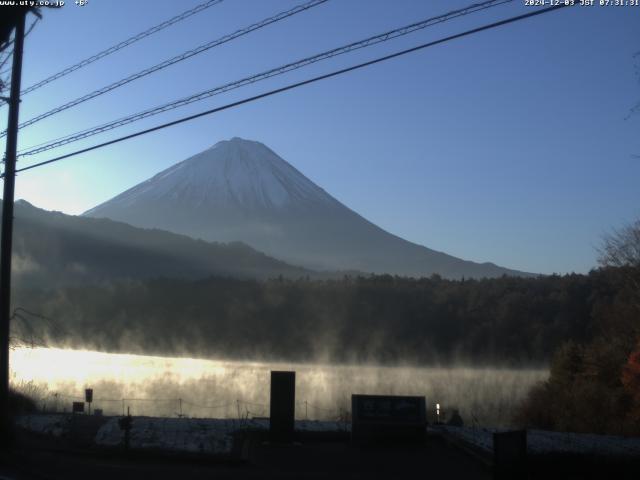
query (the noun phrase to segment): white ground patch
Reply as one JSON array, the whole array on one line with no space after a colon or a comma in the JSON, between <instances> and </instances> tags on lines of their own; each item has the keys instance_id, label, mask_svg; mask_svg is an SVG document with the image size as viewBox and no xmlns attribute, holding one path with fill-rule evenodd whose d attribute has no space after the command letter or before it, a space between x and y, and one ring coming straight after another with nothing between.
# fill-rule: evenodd
<instances>
[{"instance_id":1,"label":"white ground patch","mask_svg":"<svg viewBox=\"0 0 640 480\"><path fill-rule=\"evenodd\" d=\"M539 455L554 453L562 453L586 455L595 455L615 457L640 457L640 438L625 437L606 435L584 434L535 430L527 430L527 449L529 454ZM493 433L505 430L467 427L435 426L432 430L445 432L488 453L493 452Z\"/></svg>"},{"instance_id":2,"label":"white ground patch","mask_svg":"<svg viewBox=\"0 0 640 480\"><path fill-rule=\"evenodd\" d=\"M243 430L266 430L269 426L269 419L212 419L149 417L133 417L130 435L130 449L149 449L225 455L231 453L234 433ZM22 415L17 422L20 427L39 433L61 436L70 432L70 415ZM107 447L116 447L124 444L124 433L117 422L123 417L111 417L98 431L95 438L95 445ZM295 428L299 431L344 431L350 429L348 424L331 421L305 421L296 421Z\"/></svg>"},{"instance_id":3,"label":"white ground patch","mask_svg":"<svg viewBox=\"0 0 640 480\"><path fill-rule=\"evenodd\" d=\"M216 454L230 454L233 444L233 433L244 430L266 430L269 426L269 420L264 418L246 419L241 420L233 419L168 418L164 417L133 417L130 444L131 448L164 450ZM568 433L537 430L528 430L527 438L528 454L566 453L588 455L594 454L615 457L640 457L640 438L587 434ZM28 430L57 437L68 434L70 430L71 415L52 414L36 414L17 417L17 425ZM493 449L493 433L505 430L482 428L441 426L429 426L432 431L445 433L474 446L490 454ZM118 420L122 417L111 417L98 431L95 438L96 445L111 447L123 445L125 433L119 428ZM344 422L299 420L295 424L296 431L350 431L350 425Z\"/></svg>"},{"instance_id":4,"label":"white ground patch","mask_svg":"<svg viewBox=\"0 0 640 480\"><path fill-rule=\"evenodd\" d=\"M144 417L134 417L130 437L130 448L136 448L194 452L214 454L230 454L233 443L233 432L240 430L242 426L240 421L223 419L195 419ZM114 417L99 429L95 439L97 445L106 446L118 446L124 444L124 433L118 425L119 418Z\"/></svg>"},{"instance_id":5,"label":"white ground patch","mask_svg":"<svg viewBox=\"0 0 640 480\"><path fill-rule=\"evenodd\" d=\"M18 426L28 430L43 434L51 435L57 437L69 432L71 417L57 414L40 414L36 415L24 415L17 418L16 423Z\"/></svg>"}]
</instances>

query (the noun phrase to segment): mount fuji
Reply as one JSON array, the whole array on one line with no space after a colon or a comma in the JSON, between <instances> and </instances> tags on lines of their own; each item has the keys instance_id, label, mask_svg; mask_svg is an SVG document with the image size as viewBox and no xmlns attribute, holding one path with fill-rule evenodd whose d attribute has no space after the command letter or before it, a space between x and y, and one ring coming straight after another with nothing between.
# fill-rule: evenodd
<instances>
[{"instance_id":1,"label":"mount fuji","mask_svg":"<svg viewBox=\"0 0 640 480\"><path fill-rule=\"evenodd\" d=\"M214 146L171 167L83 214L90 217L102 217L125 222L137 227L161 229L209 241L226 242L241 241L269 255L292 264L318 270L355 270L363 272L396 274L417 277L438 274L447 278L476 278L509 275L523 276L528 274L500 267L491 263L477 263L460 259L407 241L380 228L342 204L262 143L236 138L218 142Z\"/></svg>"}]
</instances>

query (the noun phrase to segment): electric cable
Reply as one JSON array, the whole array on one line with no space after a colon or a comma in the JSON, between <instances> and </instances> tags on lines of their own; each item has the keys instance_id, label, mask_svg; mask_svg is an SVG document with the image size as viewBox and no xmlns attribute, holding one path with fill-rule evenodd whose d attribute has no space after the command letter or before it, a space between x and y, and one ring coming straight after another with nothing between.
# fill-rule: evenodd
<instances>
[{"instance_id":1,"label":"electric cable","mask_svg":"<svg viewBox=\"0 0 640 480\"><path fill-rule=\"evenodd\" d=\"M45 143L31 146L19 152L18 157L37 154L55 148L162 113L217 95L270 78L287 73L330 58L393 39L452 19L506 3L512 2L514 0L490 0L453 11L392 30L308 57L216 87L158 106L88 129L51 140Z\"/></svg>"},{"instance_id":2,"label":"electric cable","mask_svg":"<svg viewBox=\"0 0 640 480\"><path fill-rule=\"evenodd\" d=\"M298 82L218 107L185 117L153 127L82 149L54 158L17 169L16 173L28 170L63 160L71 157L156 131L175 125L232 108L306 85L310 84L379 63L440 44L477 33L564 8L571 5L560 4L502 20L468 30L387 55L375 59Z\"/></svg>"},{"instance_id":3,"label":"electric cable","mask_svg":"<svg viewBox=\"0 0 640 480\"><path fill-rule=\"evenodd\" d=\"M66 110L112 91L118 88L157 72L175 64L257 30L312 8L328 1L329 0L312 0L285 11L281 12L256 23L210 42L204 44L145 69L77 98L23 122L18 126L21 128L31 125L51 116ZM5 130L0 135L0 137L7 135Z\"/></svg>"},{"instance_id":4,"label":"electric cable","mask_svg":"<svg viewBox=\"0 0 640 480\"><path fill-rule=\"evenodd\" d=\"M156 33L170 26L205 10L224 1L222 0L209 0L179 14L159 24L133 36L93 55L44 79L27 88L21 92L21 95L25 95L71 73L126 47L131 45L136 42Z\"/></svg>"}]
</instances>

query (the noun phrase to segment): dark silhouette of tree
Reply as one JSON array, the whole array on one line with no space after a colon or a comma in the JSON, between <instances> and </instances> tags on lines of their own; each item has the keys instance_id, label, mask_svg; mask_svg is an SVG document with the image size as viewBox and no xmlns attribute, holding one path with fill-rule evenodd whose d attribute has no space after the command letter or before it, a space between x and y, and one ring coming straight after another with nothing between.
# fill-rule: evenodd
<instances>
[{"instance_id":1,"label":"dark silhouette of tree","mask_svg":"<svg viewBox=\"0 0 640 480\"><path fill-rule=\"evenodd\" d=\"M598 250L600 254L599 261L602 266L609 267L640 267L640 218L620 229L616 230L605 236L602 247Z\"/></svg>"},{"instance_id":2,"label":"dark silhouette of tree","mask_svg":"<svg viewBox=\"0 0 640 480\"><path fill-rule=\"evenodd\" d=\"M640 434L640 324L638 320L640 313L640 219L604 237L600 253L601 269L589 275L598 279L590 286L590 319L586 337L579 341L575 338L561 346L555 353L552 363L549 380L532 390L517 417L520 423L531 426L561 430L625 434Z\"/></svg>"}]
</instances>

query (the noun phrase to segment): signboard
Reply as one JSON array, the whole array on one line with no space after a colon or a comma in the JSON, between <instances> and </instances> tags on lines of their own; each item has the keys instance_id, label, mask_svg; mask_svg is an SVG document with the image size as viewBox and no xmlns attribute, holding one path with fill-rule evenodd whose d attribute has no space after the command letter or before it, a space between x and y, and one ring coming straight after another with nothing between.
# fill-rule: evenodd
<instances>
[{"instance_id":1,"label":"signboard","mask_svg":"<svg viewBox=\"0 0 640 480\"><path fill-rule=\"evenodd\" d=\"M275 441L288 442L293 441L294 427L295 401L295 372L291 371L271 371L271 378L270 409L270 433L271 439Z\"/></svg>"},{"instance_id":2,"label":"signboard","mask_svg":"<svg viewBox=\"0 0 640 480\"><path fill-rule=\"evenodd\" d=\"M353 394L352 399L352 440L359 443L387 441L393 442L412 441L424 441L426 434L426 401L424 397L410 396L359 395Z\"/></svg>"},{"instance_id":3,"label":"signboard","mask_svg":"<svg viewBox=\"0 0 640 480\"><path fill-rule=\"evenodd\" d=\"M84 413L84 402L73 402L72 405L72 412L75 413Z\"/></svg>"}]
</instances>

